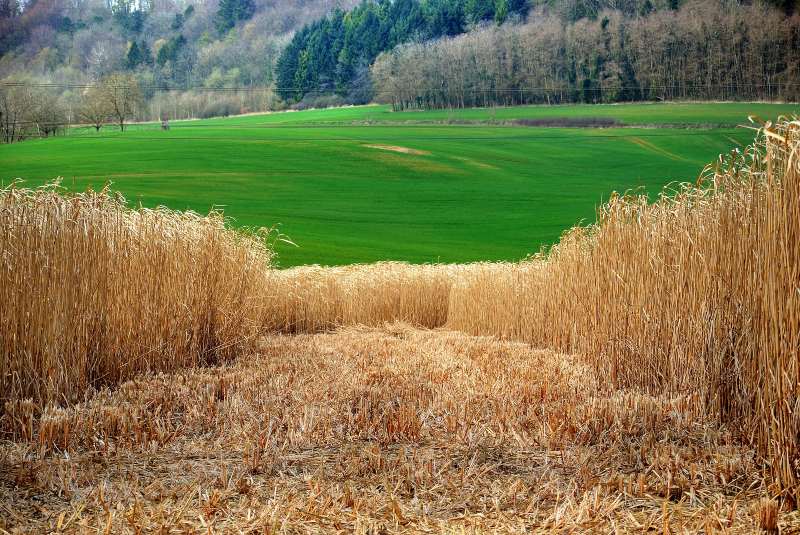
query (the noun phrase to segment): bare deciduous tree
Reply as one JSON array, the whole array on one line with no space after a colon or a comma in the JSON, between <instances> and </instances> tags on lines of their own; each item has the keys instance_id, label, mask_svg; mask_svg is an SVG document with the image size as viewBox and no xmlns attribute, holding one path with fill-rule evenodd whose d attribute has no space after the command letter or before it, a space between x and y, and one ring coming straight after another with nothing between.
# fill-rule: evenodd
<instances>
[{"instance_id":1,"label":"bare deciduous tree","mask_svg":"<svg viewBox=\"0 0 800 535\"><path fill-rule=\"evenodd\" d=\"M86 90L83 95L79 114L80 119L85 122L94 126L98 133L104 124L108 121L111 114L108 104L102 92L97 88L93 87Z\"/></svg>"},{"instance_id":2,"label":"bare deciduous tree","mask_svg":"<svg viewBox=\"0 0 800 535\"><path fill-rule=\"evenodd\" d=\"M142 98L142 94L138 82L132 75L124 74L113 74L104 79L98 87L101 97L108 107L109 112L119 126L120 130L124 131L126 121L134 116L137 108L141 104Z\"/></svg>"},{"instance_id":3,"label":"bare deciduous tree","mask_svg":"<svg viewBox=\"0 0 800 535\"><path fill-rule=\"evenodd\" d=\"M13 143L24 138L30 124L30 117L35 105L34 96L29 87L20 85L0 86L0 134L4 143Z\"/></svg>"},{"instance_id":4,"label":"bare deciduous tree","mask_svg":"<svg viewBox=\"0 0 800 535\"><path fill-rule=\"evenodd\" d=\"M62 130L67 123L66 113L58 97L50 92L42 91L34 92L33 99L34 103L30 116L30 126L35 129L37 135L46 137L57 134L60 128Z\"/></svg>"}]
</instances>

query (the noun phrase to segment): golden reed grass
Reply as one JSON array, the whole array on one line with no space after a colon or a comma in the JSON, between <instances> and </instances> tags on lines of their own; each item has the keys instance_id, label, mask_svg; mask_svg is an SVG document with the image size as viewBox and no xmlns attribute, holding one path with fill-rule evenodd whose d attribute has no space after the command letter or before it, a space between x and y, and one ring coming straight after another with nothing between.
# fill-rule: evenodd
<instances>
[{"instance_id":1,"label":"golden reed grass","mask_svg":"<svg viewBox=\"0 0 800 535\"><path fill-rule=\"evenodd\" d=\"M770 462L777 488L787 490L797 504L800 500L800 254L800 122L785 121L774 128L767 125L754 145L721 158L715 166L708 167L695 185L683 185L651 204L645 196L616 196L600 210L597 225L572 229L550 253L516 265L489 266L465 272L450 294L447 326L469 333L517 339L536 345L584 355L612 388L637 388L652 393L698 393L709 412L753 439Z\"/></svg>"},{"instance_id":2,"label":"golden reed grass","mask_svg":"<svg viewBox=\"0 0 800 535\"><path fill-rule=\"evenodd\" d=\"M267 327L271 330L290 333L321 331L343 325L380 325L387 322L402 321L413 325L430 328L442 326L447 321L447 306L452 282L464 267L455 265L413 265L397 262L382 262L377 264L334 267L307 266L269 272L268 285L274 298L265 303Z\"/></svg>"},{"instance_id":3,"label":"golden reed grass","mask_svg":"<svg viewBox=\"0 0 800 535\"><path fill-rule=\"evenodd\" d=\"M10 187L0 192L0 401L12 404L29 397L41 404L70 402L80 398L88 387L116 383L143 371L167 371L186 366L216 362L237 353L261 331L265 286L264 271L270 262L271 251L257 235L248 236L226 229L221 214L204 216L167 210L128 209L122 199L105 191L68 195L51 186L35 190Z\"/></svg>"}]
</instances>

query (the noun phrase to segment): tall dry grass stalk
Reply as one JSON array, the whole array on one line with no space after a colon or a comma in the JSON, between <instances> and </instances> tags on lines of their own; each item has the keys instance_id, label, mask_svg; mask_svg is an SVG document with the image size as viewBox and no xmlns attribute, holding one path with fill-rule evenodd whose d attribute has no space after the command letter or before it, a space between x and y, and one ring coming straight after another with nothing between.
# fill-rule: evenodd
<instances>
[{"instance_id":1,"label":"tall dry grass stalk","mask_svg":"<svg viewBox=\"0 0 800 535\"><path fill-rule=\"evenodd\" d=\"M343 325L366 325L375 326L398 320L414 325L431 328L442 326L447 321L447 306L452 282L464 267L455 265L412 265L396 262L382 262L377 264L336 267L304 266L281 271L275 270L268 275L272 298L266 302L266 326L271 330L290 333L305 332L317 332Z\"/></svg>"},{"instance_id":2,"label":"tall dry grass stalk","mask_svg":"<svg viewBox=\"0 0 800 535\"><path fill-rule=\"evenodd\" d=\"M226 228L221 213L204 216L167 210L127 209L123 199L105 191L68 195L51 186L35 190L10 187L0 192L0 402L32 398L37 404L62 403L81 397L87 387L119 382L141 371L173 370L178 367L219 361L242 350L260 332L263 315L262 305L267 288L264 273L272 254L259 235L246 236Z\"/></svg>"},{"instance_id":3,"label":"tall dry grass stalk","mask_svg":"<svg viewBox=\"0 0 800 535\"><path fill-rule=\"evenodd\" d=\"M616 196L600 210L596 226L572 229L550 253L516 265L491 266L463 271L450 296L447 326L470 333L523 340L532 344L586 355L611 388L638 388L649 392L698 393L709 411L741 430L744 437L753 437L771 463L777 485L800 503L800 188L800 122L785 122L764 128L756 143L742 152L734 152L706 170L697 184L682 186L651 204L645 196Z\"/></svg>"}]
</instances>

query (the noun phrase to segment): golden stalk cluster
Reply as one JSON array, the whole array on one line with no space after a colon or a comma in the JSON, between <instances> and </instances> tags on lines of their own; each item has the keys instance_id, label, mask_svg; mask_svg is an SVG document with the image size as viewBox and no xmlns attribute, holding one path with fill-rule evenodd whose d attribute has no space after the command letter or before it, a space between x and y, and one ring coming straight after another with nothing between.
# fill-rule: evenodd
<instances>
[{"instance_id":1,"label":"golden stalk cluster","mask_svg":"<svg viewBox=\"0 0 800 535\"><path fill-rule=\"evenodd\" d=\"M514 266L467 271L451 293L447 327L471 333L496 335L586 356L611 388L638 388L650 392L699 393L708 411L754 438L771 462L778 486L800 493L800 434L800 174L800 122L783 122L776 128L766 127L758 142L742 152L734 152L706 169L698 183L665 193L653 204L644 196L617 196L600 209L597 225L571 230L551 252Z\"/></svg>"},{"instance_id":2,"label":"golden stalk cluster","mask_svg":"<svg viewBox=\"0 0 800 535\"><path fill-rule=\"evenodd\" d=\"M117 383L144 371L165 371L213 362L237 354L260 333L263 296L266 290L264 272L272 255L262 240L226 229L222 215L215 213L205 216L162 209L127 209L124 200L105 191L66 195L51 186L36 190L9 188L0 193L0 401L31 398L43 404L71 402L81 397L88 387Z\"/></svg>"},{"instance_id":3,"label":"golden stalk cluster","mask_svg":"<svg viewBox=\"0 0 800 535\"><path fill-rule=\"evenodd\" d=\"M275 270L268 274L269 285L273 298L267 301L266 326L271 330L292 333L321 331L343 325L380 325L387 322L401 321L423 327L432 328L441 326L447 321L447 303L453 281L464 267L455 265L413 265L396 262L383 262L378 264L334 267L304 266L281 271Z\"/></svg>"}]
</instances>

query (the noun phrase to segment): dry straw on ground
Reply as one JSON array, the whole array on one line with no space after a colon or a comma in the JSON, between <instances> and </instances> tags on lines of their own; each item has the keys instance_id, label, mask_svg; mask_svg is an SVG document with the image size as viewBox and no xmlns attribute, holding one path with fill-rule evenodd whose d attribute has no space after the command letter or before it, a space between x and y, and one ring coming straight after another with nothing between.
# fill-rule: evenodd
<instances>
[{"instance_id":1,"label":"dry straw on ground","mask_svg":"<svg viewBox=\"0 0 800 535\"><path fill-rule=\"evenodd\" d=\"M602 379L579 357L532 349L526 344L395 325L382 329L352 328L326 334L267 337L257 352L228 365L143 377L98 394L74 408L48 410L34 439L9 445L0 461L0 528L83 533L629 533L753 533L762 524L789 532L800 524L799 514L779 509L768 490L751 449L737 443L730 431L706 416L698 397L605 392Z\"/></svg>"}]
</instances>

